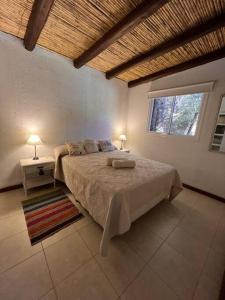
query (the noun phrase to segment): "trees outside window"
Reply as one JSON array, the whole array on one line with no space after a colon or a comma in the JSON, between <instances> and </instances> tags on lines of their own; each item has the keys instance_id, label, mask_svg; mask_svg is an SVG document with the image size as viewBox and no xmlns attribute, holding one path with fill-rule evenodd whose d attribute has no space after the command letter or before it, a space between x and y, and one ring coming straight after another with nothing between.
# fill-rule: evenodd
<instances>
[{"instance_id":1,"label":"trees outside window","mask_svg":"<svg viewBox=\"0 0 225 300\"><path fill-rule=\"evenodd\" d=\"M150 131L161 133L171 134L178 135L188 135L193 136L195 135L201 107L204 93L194 93L196 94L179 95L175 96L161 97L157 97L153 99L153 106L151 118L149 126Z\"/></svg>"}]
</instances>

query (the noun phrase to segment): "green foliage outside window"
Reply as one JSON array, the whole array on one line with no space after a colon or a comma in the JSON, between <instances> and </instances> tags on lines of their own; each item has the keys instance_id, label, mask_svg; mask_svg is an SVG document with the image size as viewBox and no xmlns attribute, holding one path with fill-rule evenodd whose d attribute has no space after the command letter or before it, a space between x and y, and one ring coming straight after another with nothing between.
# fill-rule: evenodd
<instances>
[{"instance_id":1,"label":"green foliage outside window","mask_svg":"<svg viewBox=\"0 0 225 300\"><path fill-rule=\"evenodd\" d=\"M199 115L204 94L202 93L194 93L196 94L178 95L179 96L160 97L154 98L153 108L150 127L150 131L179 135L195 135L198 121Z\"/></svg>"}]
</instances>

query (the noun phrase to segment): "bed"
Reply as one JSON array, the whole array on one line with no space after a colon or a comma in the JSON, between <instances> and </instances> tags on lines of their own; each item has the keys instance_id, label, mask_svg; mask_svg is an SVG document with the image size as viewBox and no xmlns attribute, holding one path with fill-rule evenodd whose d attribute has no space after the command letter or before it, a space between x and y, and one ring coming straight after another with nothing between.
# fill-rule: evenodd
<instances>
[{"instance_id":1,"label":"bed","mask_svg":"<svg viewBox=\"0 0 225 300\"><path fill-rule=\"evenodd\" d=\"M57 179L64 181L74 196L89 213L97 223L101 225L103 229L103 234L100 246L100 252L103 256L107 255L108 243L113 236L122 234L128 231L133 222L152 208L165 198L173 199L182 189L179 175L175 168L167 164L151 160L117 150L108 152L101 152L78 156L73 156L65 155L63 156L57 155L56 170L55 175ZM116 169L106 165L107 157L123 157L135 160L137 166L132 169Z\"/></svg>"}]
</instances>

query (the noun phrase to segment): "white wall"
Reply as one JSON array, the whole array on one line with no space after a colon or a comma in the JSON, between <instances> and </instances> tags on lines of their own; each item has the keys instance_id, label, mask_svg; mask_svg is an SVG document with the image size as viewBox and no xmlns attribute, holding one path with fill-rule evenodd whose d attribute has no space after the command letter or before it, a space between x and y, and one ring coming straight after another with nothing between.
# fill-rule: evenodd
<instances>
[{"instance_id":1,"label":"white wall","mask_svg":"<svg viewBox=\"0 0 225 300\"><path fill-rule=\"evenodd\" d=\"M220 196L225 197L225 154L217 153L208 151L211 138L220 104L222 94L225 94L225 58L215 62L189 70L154 81L152 84L143 84L129 90L129 98L128 121L127 125L128 131L128 145L133 151L146 157L170 163L176 167L179 171L183 182L193 186ZM199 140L192 139L188 137L176 136L163 136L147 132L146 127L147 123L149 102L148 97L148 91L170 88L200 83L209 81L216 81L214 89L209 95L206 109L200 134Z\"/></svg>"},{"instance_id":2,"label":"white wall","mask_svg":"<svg viewBox=\"0 0 225 300\"><path fill-rule=\"evenodd\" d=\"M87 138L115 138L125 128L127 109L127 95L128 91L127 84L117 79L110 81L106 80L103 73L87 67L76 70L73 66L72 61L56 54L38 47L32 52L26 51L21 40L0 32L0 171L0 188L16 184L21 182L21 177L19 165L19 159L33 156L33 147L24 144L30 133L38 133L45 144L38 147L38 155L50 155L55 145L69 141Z\"/></svg>"}]
</instances>

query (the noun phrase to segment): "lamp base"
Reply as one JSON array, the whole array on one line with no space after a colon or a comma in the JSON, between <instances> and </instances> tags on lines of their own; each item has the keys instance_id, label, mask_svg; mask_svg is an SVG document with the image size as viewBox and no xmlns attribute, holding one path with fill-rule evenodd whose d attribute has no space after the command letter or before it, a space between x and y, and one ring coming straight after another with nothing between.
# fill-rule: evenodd
<instances>
[{"instance_id":1,"label":"lamp base","mask_svg":"<svg viewBox=\"0 0 225 300\"><path fill-rule=\"evenodd\" d=\"M39 160L39 156L38 158L36 154L37 153L36 150L36 145L34 145L34 151L35 149L34 153L35 151L35 157L34 155L33 160Z\"/></svg>"}]
</instances>

